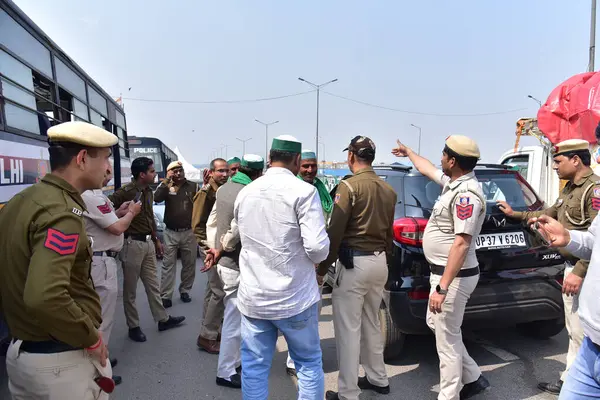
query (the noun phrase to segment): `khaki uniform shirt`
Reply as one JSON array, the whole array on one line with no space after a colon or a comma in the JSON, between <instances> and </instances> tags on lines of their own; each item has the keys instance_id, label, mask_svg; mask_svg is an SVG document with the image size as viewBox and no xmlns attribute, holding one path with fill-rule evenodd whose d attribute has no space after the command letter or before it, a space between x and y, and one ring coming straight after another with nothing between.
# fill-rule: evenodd
<instances>
[{"instance_id":1,"label":"khaki uniform shirt","mask_svg":"<svg viewBox=\"0 0 600 400\"><path fill-rule=\"evenodd\" d=\"M119 251L123 248L124 235L114 235L105 229L120 220L115 213L112 203L103 193L101 189L96 190L89 190L83 193L82 197L85 203L87 209L84 213L86 231L91 241L92 249L95 252L108 251Z\"/></svg>"},{"instance_id":2,"label":"khaki uniform shirt","mask_svg":"<svg viewBox=\"0 0 600 400\"><path fill-rule=\"evenodd\" d=\"M554 205L542 211L530 212L514 212L514 218L525 220L545 214L559 221L567 230L574 230L587 231L587 230L600 209L600 177L594 175L591 167L581 180L573 182L568 182L563 189ZM574 265L573 273L580 277L584 278L587 272L589 262L579 259L563 249L560 249L561 254Z\"/></svg>"},{"instance_id":3,"label":"khaki uniform shirt","mask_svg":"<svg viewBox=\"0 0 600 400\"><path fill-rule=\"evenodd\" d=\"M181 185L175 185L171 179L165 179L157 188L154 193L154 201L158 203L165 201L165 211L164 220L165 224L168 229L187 229L191 228L192 213L194 197L199 189L199 184L186 180Z\"/></svg>"},{"instance_id":4,"label":"khaki uniform shirt","mask_svg":"<svg viewBox=\"0 0 600 400\"><path fill-rule=\"evenodd\" d=\"M77 190L64 180L49 173L38 183L15 195L0 211L0 305L11 334L14 338L29 341L41 341L56 340L80 348L92 346L99 340L98 329L101 323L101 305L90 276L92 252L84 226L83 215L85 204Z\"/></svg>"},{"instance_id":5,"label":"khaki uniform shirt","mask_svg":"<svg viewBox=\"0 0 600 400\"><path fill-rule=\"evenodd\" d=\"M393 249L393 224L397 195L392 187L376 175L371 167L359 170L351 177L346 180L352 188L353 194L347 185L340 182L337 189L334 200L334 206L327 231L330 241L330 249L328 258L319 265L319 275L325 275L330 265L337 261L340 245L354 250L370 252L386 251L390 257Z\"/></svg>"},{"instance_id":6,"label":"khaki uniform shirt","mask_svg":"<svg viewBox=\"0 0 600 400\"><path fill-rule=\"evenodd\" d=\"M156 227L153 209L153 195L152 190L148 187L143 188L138 185L136 181L133 181L118 189L112 194L108 196L115 208L119 208L125 201L133 201L138 193L142 193L140 199L142 207L141 211L132 221L125 234L153 235L151 236L156 237Z\"/></svg>"},{"instance_id":7,"label":"khaki uniform shirt","mask_svg":"<svg viewBox=\"0 0 600 400\"><path fill-rule=\"evenodd\" d=\"M475 254L476 246L475 238L479 235L485 218L485 203L481 200L485 198L473 171L451 182L449 177L438 170L434 181L443 187L442 194L434 206L423 237L423 251L428 262L432 265L446 267L450 250L457 235L462 233L473 237L464 263L461 269L473 268L479 265Z\"/></svg>"},{"instance_id":8,"label":"khaki uniform shirt","mask_svg":"<svg viewBox=\"0 0 600 400\"><path fill-rule=\"evenodd\" d=\"M208 184L203 187L200 191L195 194L192 215L192 227L198 243L203 250L206 251L211 248L211 247L207 241L207 222L216 200L216 192L220 186L211 178Z\"/></svg>"}]
</instances>

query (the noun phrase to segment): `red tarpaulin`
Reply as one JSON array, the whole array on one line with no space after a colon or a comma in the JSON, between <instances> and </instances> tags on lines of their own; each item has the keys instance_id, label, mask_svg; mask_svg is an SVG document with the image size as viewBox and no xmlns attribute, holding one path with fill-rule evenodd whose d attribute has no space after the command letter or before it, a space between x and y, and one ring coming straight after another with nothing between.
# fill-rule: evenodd
<instances>
[{"instance_id":1,"label":"red tarpaulin","mask_svg":"<svg viewBox=\"0 0 600 400\"><path fill-rule=\"evenodd\" d=\"M584 139L591 143L596 144L595 130L600 120L600 73L588 72L576 75L566 80L553 90L545 103L538 112L537 117L539 130L554 144L569 139Z\"/></svg>"}]
</instances>

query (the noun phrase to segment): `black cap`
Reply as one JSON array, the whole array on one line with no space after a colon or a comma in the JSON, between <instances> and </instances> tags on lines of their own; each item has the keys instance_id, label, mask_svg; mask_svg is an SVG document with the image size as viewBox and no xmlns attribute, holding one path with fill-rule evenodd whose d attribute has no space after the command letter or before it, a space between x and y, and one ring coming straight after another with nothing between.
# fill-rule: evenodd
<instances>
[{"instance_id":1,"label":"black cap","mask_svg":"<svg viewBox=\"0 0 600 400\"><path fill-rule=\"evenodd\" d=\"M360 135L353 138L347 148L342 151L350 151L355 153L360 156L365 156L369 155L373 156L375 155L376 147L373 141L369 138L365 136L360 136Z\"/></svg>"}]
</instances>

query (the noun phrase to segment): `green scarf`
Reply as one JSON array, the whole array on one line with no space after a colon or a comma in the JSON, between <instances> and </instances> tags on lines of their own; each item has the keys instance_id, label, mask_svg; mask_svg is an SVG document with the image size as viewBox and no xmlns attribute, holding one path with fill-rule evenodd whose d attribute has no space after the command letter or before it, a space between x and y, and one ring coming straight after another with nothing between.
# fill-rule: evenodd
<instances>
[{"instance_id":1,"label":"green scarf","mask_svg":"<svg viewBox=\"0 0 600 400\"><path fill-rule=\"evenodd\" d=\"M326 214L330 214L333 208L333 201L324 183L320 179L315 177L313 184L317 190L320 198L323 210ZM298 176L299 179L304 179L300 176Z\"/></svg>"},{"instance_id":2,"label":"green scarf","mask_svg":"<svg viewBox=\"0 0 600 400\"><path fill-rule=\"evenodd\" d=\"M242 185L247 185L253 181L245 174L239 171L231 178L230 178L232 182L241 184Z\"/></svg>"}]
</instances>

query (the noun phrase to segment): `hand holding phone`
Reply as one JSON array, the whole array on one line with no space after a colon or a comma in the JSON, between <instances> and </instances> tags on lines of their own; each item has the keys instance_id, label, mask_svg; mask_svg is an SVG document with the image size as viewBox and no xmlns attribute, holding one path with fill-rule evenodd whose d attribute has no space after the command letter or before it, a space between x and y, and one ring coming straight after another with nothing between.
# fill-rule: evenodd
<instances>
[{"instance_id":1,"label":"hand holding phone","mask_svg":"<svg viewBox=\"0 0 600 400\"><path fill-rule=\"evenodd\" d=\"M544 246L549 247L551 246L551 244L546 238L539 230L539 222L535 222L535 223L531 225L531 229L535 236L541 241Z\"/></svg>"}]
</instances>

